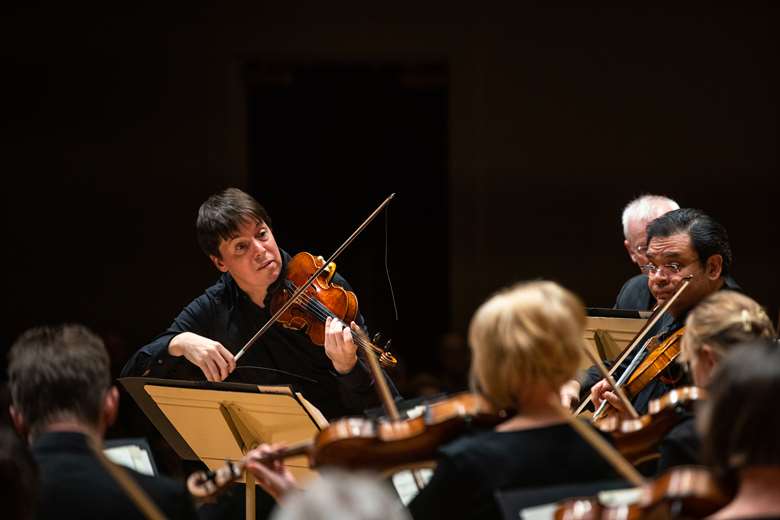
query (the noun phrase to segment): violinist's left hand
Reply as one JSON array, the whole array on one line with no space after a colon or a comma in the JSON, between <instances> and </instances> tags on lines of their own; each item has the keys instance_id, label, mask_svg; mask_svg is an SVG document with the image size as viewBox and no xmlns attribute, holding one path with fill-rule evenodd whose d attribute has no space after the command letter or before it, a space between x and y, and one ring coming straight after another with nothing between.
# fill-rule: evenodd
<instances>
[{"instance_id":1,"label":"violinist's left hand","mask_svg":"<svg viewBox=\"0 0 780 520\"><path fill-rule=\"evenodd\" d=\"M325 339L324 346L326 355L331 360L336 371L341 374L346 374L350 372L357 362L357 347L354 343L352 337L352 333L349 327L345 326L341 321L327 317L325 325Z\"/></svg>"},{"instance_id":2,"label":"violinist's left hand","mask_svg":"<svg viewBox=\"0 0 780 520\"><path fill-rule=\"evenodd\" d=\"M281 502L286 495L292 491L298 489L298 484L294 476L286 466L282 460L276 460L265 462L259 462L259 459L275 454L283 448L283 444L262 444L257 448L248 452L246 456L247 460L246 469L254 475L259 485L274 498L277 502Z\"/></svg>"}]
</instances>

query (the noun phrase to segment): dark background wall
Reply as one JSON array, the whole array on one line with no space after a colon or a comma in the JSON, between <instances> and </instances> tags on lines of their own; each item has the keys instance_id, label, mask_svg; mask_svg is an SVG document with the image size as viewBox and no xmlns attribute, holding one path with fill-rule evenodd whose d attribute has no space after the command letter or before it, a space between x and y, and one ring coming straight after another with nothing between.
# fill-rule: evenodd
<instances>
[{"instance_id":1,"label":"dark background wall","mask_svg":"<svg viewBox=\"0 0 780 520\"><path fill-rule=\"evenodd\" d=\"M588 306L611 306L622 282L635 273L623 250L619 216L624 203L643 192L663 193L710 213L729 229L735 253L734 277L777 318L778 307L777 254L777 13L775 9L714 10L606 9L457 8L449 3L380 7L357 3L304 2L291 7L277 3L241 9L163 4L148 9L89 11L66 7L32 8L4 14L2 35L4 148L2 157L6 298L2 348L29 325L70 320L85 322L107 336L118 361L167 326L180 308L214 280L216 272L195 245L193 226L198 205L214 191L233 184L249 190L270 209L282 247L328 255L390 191L398 192L388 222L389 262L400 318L396 323L384 273L385 220L381 216L338 264L355 286L370 323L390 336L412 371L435 366L434 343L444 330L465 331L472 311L489 293L513 281L541 277L554 279L580 294Z\"/></svg>"}]
</instances>

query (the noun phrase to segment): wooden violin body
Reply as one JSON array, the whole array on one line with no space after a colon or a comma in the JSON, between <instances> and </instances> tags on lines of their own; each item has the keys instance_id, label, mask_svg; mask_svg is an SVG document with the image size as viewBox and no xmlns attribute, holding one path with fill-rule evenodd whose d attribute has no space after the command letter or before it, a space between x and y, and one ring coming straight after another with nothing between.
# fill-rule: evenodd
<instances>
[{"instance_id":1,"label":"wooden violin body","mask_svg":"<svg viewBox=\"0 0 780 520\"><path fill-rule=\"evenodd\" d=\"M674 362L681 352L681 342L685 328L681 327L652 349L641 363L635 368L622 388L629 400L633 399L654 380L662 376L663 372ZM598 424L606 420L618 420L615 408L607 402L606 407L594 422L599 429L604 429ZM677 381L663 381L669 384L673 384Z\"/></svg>"},{"instance_id":2,"label":"wooden violin body","mask_svg":"<svg viewBox=\"0 0 780 520\"><path fill-rule=\"evenodd\" d=\"M314 344L322 346L325 341L325 322L328 317L337 319L347 325L358 317L358 302L355 293L331 282L337 270L335 264L331 262L299 297L296 301L280 314L276 321L286 328L303 331ZM306 252L302 252L295 255L287 264L283 288L276 292L271 299L270 311L274 314L283 307L299 287L303 286L326 263L323 258ZM353 338L360 348L375 350L383 367L394 367L398 362L392 354L374 345L368 339L356 337L353 333Z\"/></svg>"},{"instance_id":3,"label":"wooden violin body","mask_svg":"<svg viewBox=\"0 0 780 520\"><path fill-rule=\"evenodd\" d=\"M648 406L648 413L636 419L621 419L616 415L611 415L597 422L596 426L600 430L611 435L614 445L623 456L635 465L656 457L658 445L666 434L690 413L695 403L706 399L707 395L704 389L692 386L674 389L658 399L651 401Z\"/></svg>"},{"instance_id":4,"label":"wooden violin body","mask_svg":"<svg viewBox=\"0 0 780 520\"><path fill-rule=\"evenodd\" d=\"M402 420L347 418L335 421L318 433L313 440L283 449L272 456L258 461L284 458L308 453L311 467L335 466L350 469L370 469L378 471L392 470L435 459L438 447L463 433L470 427L492 427L506 419L506 415L494 413L485 400L475 394L462 393L443 400L425 405L421 414L415 418ZM193 496L201 500L215 496L243 474L246 460L228 463L214 472L195 472L188 478L188 488Z\"/></svg>"},{"instance_id":5,"label":"wooden violin body","mask_svg":"<svg viewBox=\"0 0 780 520\"><path fill-rule=\"evenodd\" d=\"M305 331L313 343L321 346L324 345L325 327L326 310L346 324L356 319L358 311L358 302L354 292L348 291L339 285L331 283L336 271L335 263L331 263L313 282L294 305L281 314L277 321L288 328ZM314 272L324 264L324 259L305 252L297 253L287 264L284 287L273 296L271 303L271 312L275 313L290 297L294 291L305 283Z\"/></svg>"},{"instance_id":6,"label":"wooden violin body","mask_svg":"<svg viewBox=\"0 0 780 520\"><path fill-rule=\"evenodd\" d=\"M639 499L629 505L603 505L597 497L571 499L561 502L557 507L554 514L555 520L576 520L621 519L635 520L654 518L704 518L719 510L729 503L734 495L733 490L724 489L707 468L696 466L680 466L667 471L657 479L641 487Z\"/></svg>"},{"instance_id":7,"label":"wooden violin body","mask_svg":"<svg viewBox=\"0 0 780 520\"><path fill-rule=\"evenodd\" d=\"M388 469L434 459L439 446L463 433L470 427L492 427L505 420L506 416L492 411L486 401L476 394L462 393L440 401L425 405L422 414L415 418L402 420L371 420L351 418L336 421L318 435L312 455L314 466L335 465L350 468Z\"/></svg>"},{"instance_id":8,"label":"wooden violin body","mask_svg":"<svg viewBox=\"0 0 780 520\"><path fill-rule=\"evenodd\" d=\"M670 366L679 355L681 351L681 341L685 329L683 326L668 337L656 347L648 353L647 357L640 363L631 375L624 388L630 399L636 397L647 385L660 376L665 369Z\"/></svg>"}]
</instances>

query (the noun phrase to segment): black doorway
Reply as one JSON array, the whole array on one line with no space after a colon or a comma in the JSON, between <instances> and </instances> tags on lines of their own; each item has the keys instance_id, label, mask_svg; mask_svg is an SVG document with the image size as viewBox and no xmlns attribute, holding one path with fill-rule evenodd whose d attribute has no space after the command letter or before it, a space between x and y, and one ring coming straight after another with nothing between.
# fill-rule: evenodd
<instances>
[{"instance_id":1,"label":"black doorway","mask_svg":"<svg viewBox=\"0 0 780 520\"><path fill-rule=\"evenodd\" d=\"M279 245L291 254L306 251L328 257L389 193L397 193L387 215L380 215L336 261L338 269L352 284L370 329L392 339L392 351L403 359L408 373L437 369L436 342L449 327L448 166L448 68L444 63L322 63L265 61L248 64L245 69L248 110L250 189L270 213ZM397 322L385 271L385 236L388 240L388 262L399 314Z\"/></svg>"}]
</instances>

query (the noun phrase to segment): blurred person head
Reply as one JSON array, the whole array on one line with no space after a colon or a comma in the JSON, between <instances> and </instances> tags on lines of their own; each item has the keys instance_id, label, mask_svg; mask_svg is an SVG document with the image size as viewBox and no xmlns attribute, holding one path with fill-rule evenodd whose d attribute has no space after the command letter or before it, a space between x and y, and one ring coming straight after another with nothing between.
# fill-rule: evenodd
<instances>
[{"instance_id":1,"label":"blurred person head","mask_svg":"<svg viewBox=\"0 0 780 520\"><path fill-rule=\"evenodd\" d=\"M703 459L724 482L739 483L738 496L754 485L768 487L770 496L774 498L775 511L780 513L780 497L777 493L777 483L780 476L780 416L777 412L777 397L780 390L780 348L775 340L760 339L735 347L722 360L712 377L709 387L709 396L697 417L697 425L703 440Z\"/></svg>"},{"instance_id":2,"label":"blurred person head","mask_svg":"<svg viewBox=\"0 0 780 520\"><path fill-rule=\"evenodd\" d=\"M712 373L722 358L733 346L761 338L772 339L775 335L773 324L760 304L744 294L728 290L723 290L711 294L696 306L687 317L682 343L681 361L689 364L694 382L697 386L708 386Z\"/></svg>"},{"instance_id":3,"label":"blurred person head","mask_svg":"<svg viewBox=\"0 0 780 520\"><path fill-rule=\"evenodd\" d=\"M554 282L546 281L535 281L516 284L495 294L479 307L471 321L469 332L469 342L472 353L471 377L473 386L499 409L510 408L522 409L524 401L551 392L557 393L561 385L574 377L583 356L585 317L584 306L578 297Z\"/></svg>"},{"instance_id":4,"label":"blurred person head","mask_svg":"<svg viewBox=\"0 0 780 520\"><path fill-rule=\"evenodd\" d=\"M379 480L378 476L368 473L329 469L321 472L320 477L308 484L305 490L288 494L270 519L274 520L411 520L410 516L400 500L385 482Z\"/></svg>"},{"instance_id":5,"label":"blurred person head","mask_svg":"<svg viewBox=\"0 0 780 520\"><path fill-rule=\"evenodd\" d=\"M11 396L10 412L15 426L19 432L33 439L43 432L55 426L81 430L102 438L106 428L114 422L118 409L119 394L117 388L111 385L110 372L110 360L102 340L85 326L76 324L35 327L24 332L16 341L10 350L8 371Z\"/></svg>"}]
</instances>

